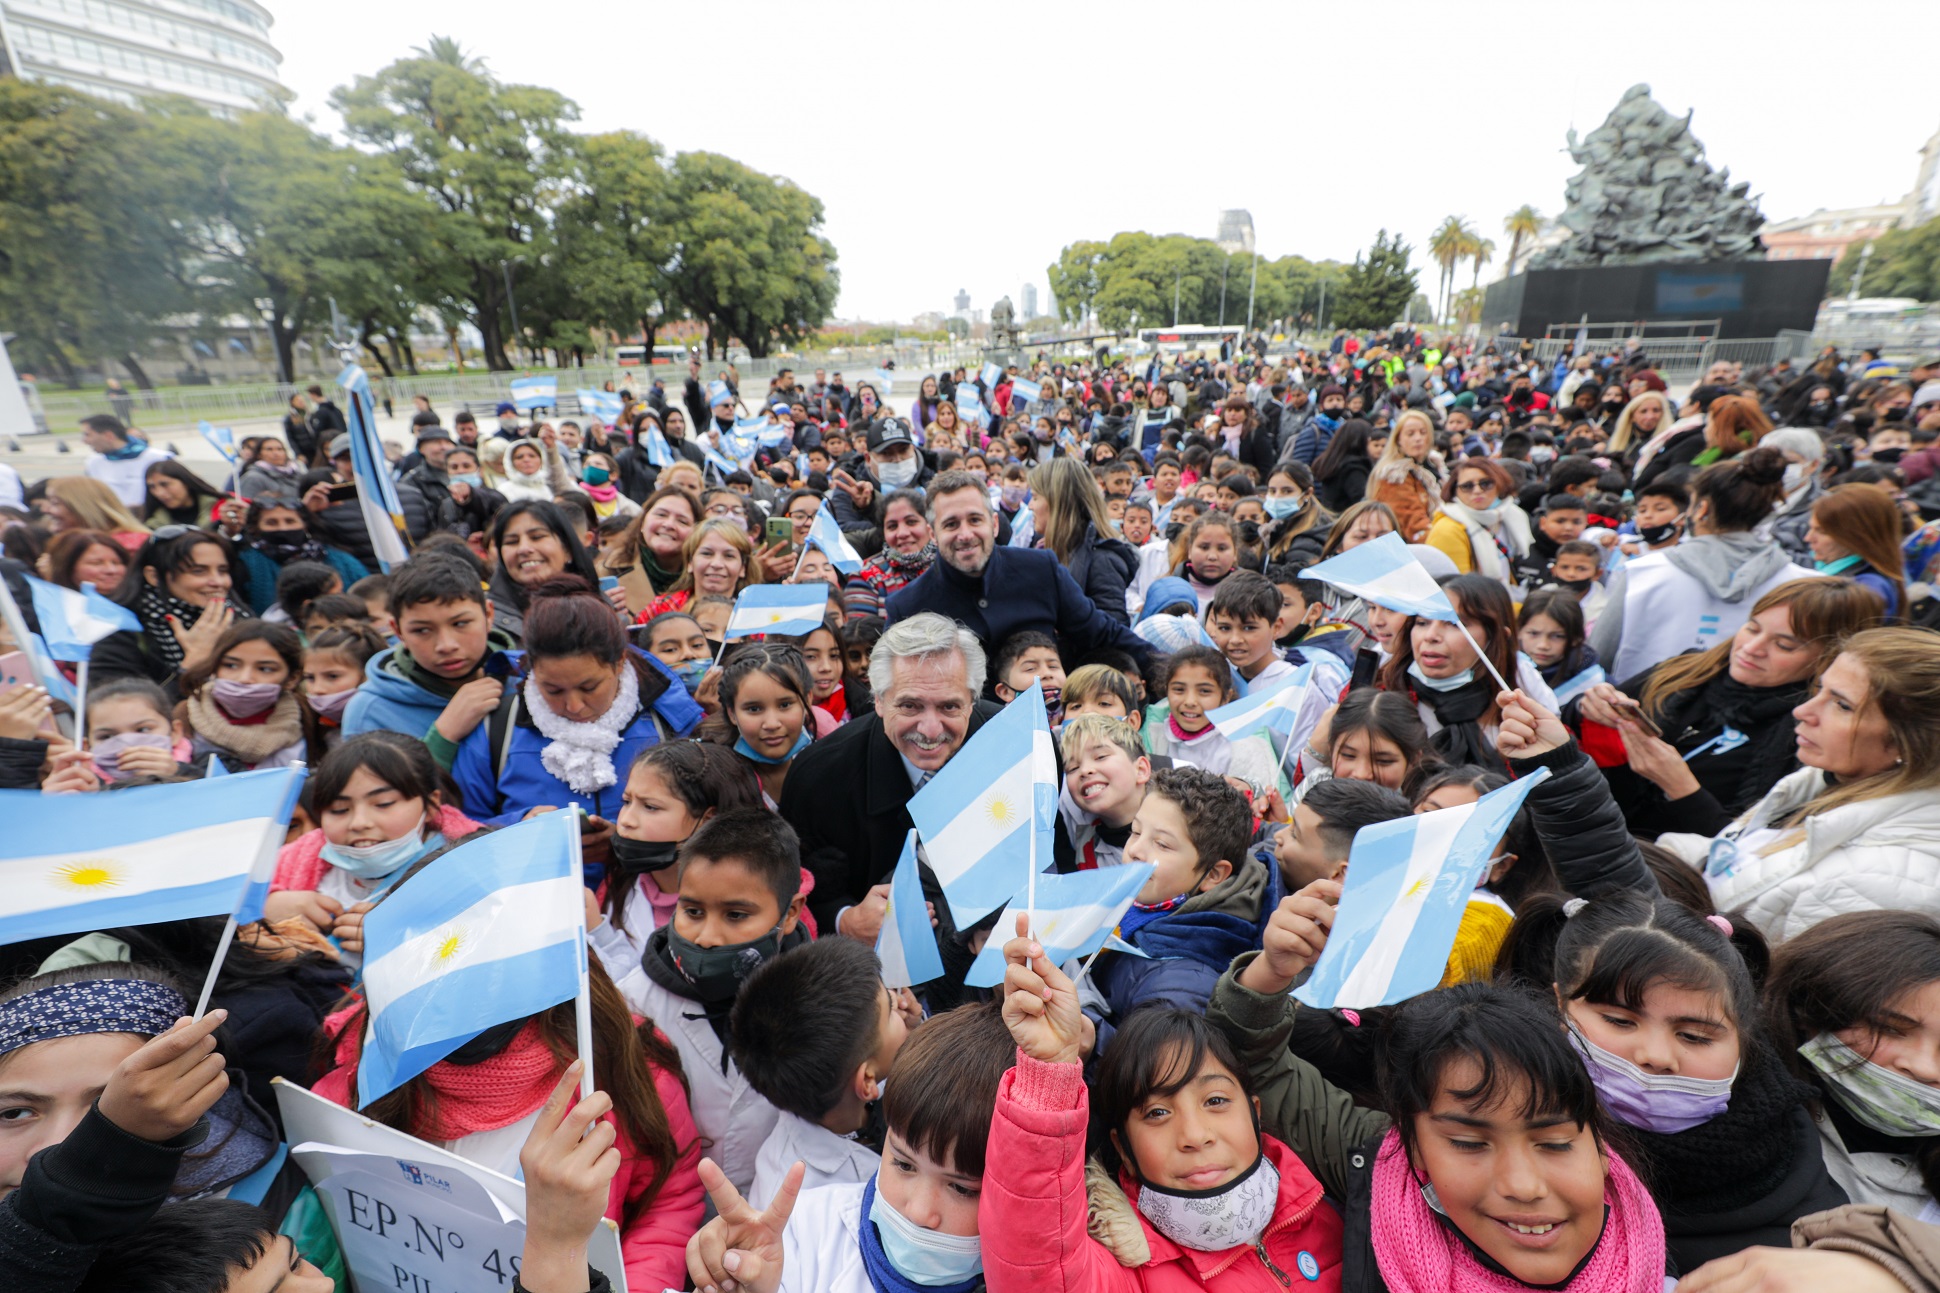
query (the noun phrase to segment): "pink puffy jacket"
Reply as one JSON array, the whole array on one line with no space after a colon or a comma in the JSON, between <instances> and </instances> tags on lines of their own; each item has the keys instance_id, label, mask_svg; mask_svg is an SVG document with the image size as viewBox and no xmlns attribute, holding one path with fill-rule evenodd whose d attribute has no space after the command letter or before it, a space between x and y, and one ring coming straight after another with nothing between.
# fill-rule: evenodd
<instances>
[{"instance_id":1,"label":"pink puffy jacket","mask_svg":"<svg viewBox=\"0 0 1940 1293\"><path fill-rule=\"evenodd\" d=\"M1267 1136L1262 1148L1281 1175L1280 1195L1273 1218L1256 1246L1204 1253L1178 1246L1138 1217L1151 1256L1144 1264L1129 1268L1087 1232L1088 1202L1084 1177L1088 1098L1080 1065L1044 1063L1019 1052L1015 1068L1003 1076L990 1131L979 1213L987 1293L1285 1293L1289 1288L1339 1293L1344 1229L1340 1214L1323 1199L1323 1187L1290 1148ZM1121 1175L1120 1186L1135 1199L1137 1184Z\"/></svg>"}]
</instances>

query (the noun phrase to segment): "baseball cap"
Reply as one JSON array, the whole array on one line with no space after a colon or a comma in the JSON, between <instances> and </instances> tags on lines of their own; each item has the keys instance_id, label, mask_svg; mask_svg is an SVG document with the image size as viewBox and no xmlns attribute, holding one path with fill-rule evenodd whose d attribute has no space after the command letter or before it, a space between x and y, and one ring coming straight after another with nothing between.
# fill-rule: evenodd
<instances>
[{"instance_id":1,"label":"baseball cap","mask_svg":"<svg viewBox=\"0 0 1940 1293\"><path fill-rule=\"evenodd\" d=\"M911 425L907 419L900 417L887 417L872 423L867 434L867 449L872 452L900 444L914 444Z\"/></svg>"},{"instance_id":2,"label":"baseball cap","mask_svg":"<svg viewBox=\"0 0 1940 1293\"><path fill-rule=\"evenodd\" d=\"M350 439L347 434L340 434L332 439L327 446L326 457L332 459L351 454Z\"/></svg>"},{"instance_id":3,"label":"baseball cap","mask_svg":"<svg viewBox=\"0 0 1940 1293\"><path fill-rule=\"evenodd\" d=\"M512 414L516 415L518 411L515 404L508 402L500 402L497 406L495 416L503 416L507 414Z\"/></svg>"},{"instance_id":4,"label":"baseball cap","mask_svg":"<svg viewBox=\"0 0 1940 1293\"><path fill-rule=\"evenodd\" d=\"M441 440L450 442L454 439L447 430L440 426L432 425L422 428L417 437L417 443L421 446L429 442Z\"/></svg>"}]
</instances>

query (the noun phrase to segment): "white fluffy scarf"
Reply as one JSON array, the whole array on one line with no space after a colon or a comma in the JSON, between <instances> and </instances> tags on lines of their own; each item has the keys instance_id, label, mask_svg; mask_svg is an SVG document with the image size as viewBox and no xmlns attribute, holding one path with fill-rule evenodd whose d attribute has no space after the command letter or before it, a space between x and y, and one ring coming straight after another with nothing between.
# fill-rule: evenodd
<instances>
[{"instance_id":1,"label":"white fluffy scarf","mask_svg":"<svg viewBox=\"0 0 1940 1293\"><path fill-rule=\"evenodd\" d=\"M1511 560L1527 554L1531 547L1532 536L1527 516L1514 502L1506 502L1494 512L1478 511L1456 500L1441 503L1441 511L1464 525L1473 551L1477 572L1509 584L1514 581L1495 542L1498 532L1509 548Z\"/></svg>"},{"instance_id":2,"label":"white fluffy scarf","mask_svg":"<svg viewBox=\"0 0 1940 1293\"><path fill-rule=\"evenodd\" d=\"M533 678L527 677L523 693L524 705L542 735L550 741L541 754L542 766L577 794L589 795L614 785L619 780L611 757L625 729L640 711L638 674L630 661L622 661L618 693L604 714L590 722L577 722L555 715L538 691Z\"/></svg>"}]
</instances>

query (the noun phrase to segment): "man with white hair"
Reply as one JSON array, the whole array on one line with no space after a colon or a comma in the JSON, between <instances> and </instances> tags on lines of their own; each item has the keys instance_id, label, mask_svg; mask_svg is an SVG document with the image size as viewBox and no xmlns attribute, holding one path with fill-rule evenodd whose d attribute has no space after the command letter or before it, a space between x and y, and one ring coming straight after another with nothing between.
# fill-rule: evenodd
<instances>
[{"instance_id":1,"label":"man with white hair","mask_svg":"<svg viewBox=\"0 0 1940 1293\"><path fill-rule=\"evenodd\" d=\"M874 646L868 669L876 710L811 743L792 763L778 809L800 836L803 863L816 879L808 904L822 938L838 933L874 945L888 904L890 881L912 823L907 807L909 799L999 707L979 700L985 681L986 655L976 636L941 615L926 612L891 624ZM953 929L935 877L924 867L923 886L944 934L947 967Z\"/></svg>"}]
</instances>

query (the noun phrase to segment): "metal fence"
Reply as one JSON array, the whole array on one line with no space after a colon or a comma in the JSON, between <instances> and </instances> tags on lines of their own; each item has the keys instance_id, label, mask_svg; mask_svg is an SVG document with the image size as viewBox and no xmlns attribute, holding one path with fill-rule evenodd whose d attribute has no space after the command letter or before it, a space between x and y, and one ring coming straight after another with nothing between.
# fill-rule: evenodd
<instances>
[{"instance_id":1,"label":"metal fence","mask_svg":"<svg viewBox=\"0 0 1940 1293\"><path fill-rule=\"evenodd\" d=\"M218 425L279 419L288 411L290 399L310 383L164 387L130 391L114 402L98 389L72 391L27 381L22 384L39 430L68 433L86 415L110 412L146 429L187 428L205 420ZM423 394L437 407L491 404L511 398L511 381L528 376L554 376L564 411L576 410L575 388L597 388L610 379L618 388L658 378L676 387L687 377L685 364L623 367L608 363L561 369L525 368L504 372L443 373L384 377L372 372L373 394L380 404L388 397L395 408L408 414L412 396ZM898 371L915 375L943 368L977 364L981 352L973 348L935 346L873 347L776 359L745 360L735 364L745 398L755 396L784 367L806 377L818 368L853 379L893 361ZM703 360L703 376L710 379L728 364Z\"/></svg>"}]
</instances>

